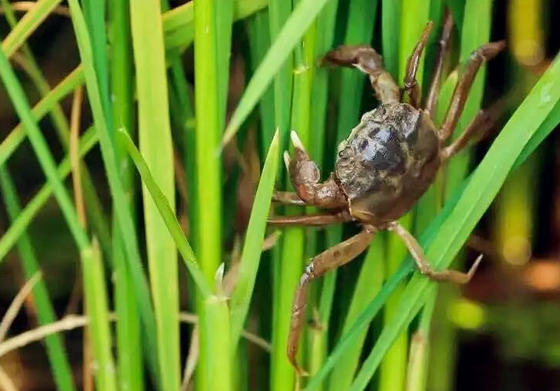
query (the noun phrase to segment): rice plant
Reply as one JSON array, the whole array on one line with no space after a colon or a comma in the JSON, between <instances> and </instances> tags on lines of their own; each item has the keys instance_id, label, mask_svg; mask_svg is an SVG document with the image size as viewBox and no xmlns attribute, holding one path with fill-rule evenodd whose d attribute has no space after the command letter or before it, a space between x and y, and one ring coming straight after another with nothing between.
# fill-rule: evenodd
<instances>
[{"instance_id":1,"label":"rice plant","mask_svg":"<svg viewBox=\"0 0 560 391\"><path fill-rule=\"evenodd\" d=\"M557 183L548 172L558 140L551 135L560 122L560 60L554 34L554 1L430 0L142 0L39 0L32 2L0 0L2 44L0 67L3 98L0 105L0 196L4 205L0 217L0 389L238 391L242 390L409 391L479 388L475 380L458 381L472 367L459 359L461 337L487 333L498 341L506 339L504 351L530 353L521 339L515 344L504 337L508 325L489 301L473 300L493 273L523 289L560 291L560 285L546 278L558 265L541 259L555 252L557 200L550 195L545 207L537 204ZM482 268L465 288L433 281L417 271L412 257L393 232L379 232L365 252L349 265L313 281L309 289L297 360L310 374L299 377L287 355L294 294L309 259L359 232L360 224L279 228L268 224L269 218L319 213L317 207L283 206L272 201L275 190L293 190L282 154L294 155L289 131L294 130L326 180L335 167L339 143L346 139L363 114L378 106L368 78L357 69L328 66L323 56L338 45L371 45L382 55L385 69L403 87L410 56L429 21L434 24L416 68L419 92L425 102L435 72L439 95L433 106L435 127L442 125L471 53L486 42L505 40L508 49L478 71L452 137L455 141L482 109L489 119L474 136L480 145L471 144L441 170L424 196L398 222L413 233L434 269L468 269L480 252L485 258ZM530 355L557 369L560 364L554 352L543 347ZM518 305L509 318L524 318L518 295L505 304ZM440 47L442 31L451 33L447 48ZM548 274L529 274L550 263ZM543 172L552 184L538 180Z\"/></svg>"}]
</instances>

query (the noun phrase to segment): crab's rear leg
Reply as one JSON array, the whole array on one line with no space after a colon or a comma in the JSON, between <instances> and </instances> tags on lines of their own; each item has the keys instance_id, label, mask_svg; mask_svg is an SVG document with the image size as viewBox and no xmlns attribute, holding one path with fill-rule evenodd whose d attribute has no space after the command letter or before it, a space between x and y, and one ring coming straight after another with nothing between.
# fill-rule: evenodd
<instances>
[{"instance_id":1,"label":"crab's rear leg","mask_svg":"<svg viewBox=\"0 0 560 391\"><path fill-rule=\"evenodd\" d=\"M384 69L381 56L371 47L364 45L359 45L355 46L341 46L326 53L321 63L329 63L341 66L354 67L369 75L371 84L375 92L377 99L382 103L396 103L400 101L400 89L396 82L388 71Z\"/></svg>"},{"instance_id":2,"label":"crab's rear leg","mask_svg":"<svg viewBox=\"0 0 560 391\"><path fill-rule=\"evenodd\" d=\"M353 260L367 248L373 237L375 230L371 227L366 226L360 233L336 245L313 258L301 278L294 296L292 311L292 315L288 340L287 354L289 360L294 366L300 375L307 374L298 364L296 359L301 332L304 325L308 285L314 279L323 275L329 271L341 266Z\"/></svg>"},{"instance_id":3,"label":"crab's rear leg","mask_svg":"<svg viewBox=\"0 0 560 391\"><path fill-rule=\"evenodd\" d=\"M436 63L430 84L429 91L426 99L425 110L433 120L438 96L440 90L443 68L445 59L450 47L450 41L454 22L451 12L446 8L442 32L439 42L439 46Z\"/></svg>"},{"instance_id":4,"label":"crab's rear leg","mask_svg":"<svg viewBox=\"0 0 560 391\"><path fill-rule=\"evenodd\" d=\"M486 133L490 129L492 128L496 121L496 115L497 107L492 107L485 110L480 110L475 117L469 124L456 140L455 140L448 146L443 148L440 153L441 160L444 161L449 159L466 147L469 141L475 133L482 134Z\"/></svg>"},{"instance_id":5,"label":"crab's rear leg","mask_svg":"<svg viewBox=\"0 0 560 391\"><path fill-rule=\"evenodd\" d=\"M427 42L430 33L433 27L433 23L430 20L427 24L422 33L420 40L415 47L407 62L406 73L404 80L404 90L408 93L410 100L410 104L416 108L420 108L421 100L421 94L420 87L416 79L416 75L421 57Z\"/></svg>"},{"instance_id":6,"label":"crab's rear leg","mask_svg":"<svg viewBox=\"0 0 560 391\"><path fill-rule=\"evenodd\" d=\"M450 137L463 111L471 86L478 71L483 64L494 57L505 48L505 41L499 41L486 44L473 51L466 65L465 69L458 82L455 88L451 102L444 122L440 130L439 136L441 140L445 140Z\"/></svg>"},{"instance_id":7,"label":"crab's rear leg","mask_svg":"<svg viewBox=\"0 0 560 391\"><path fill-rule=\"evenodd\" d=\"M401 225L397 222L393 222L388 228L399 236L406 246L415 261L420 272L424 275L436 281L448 281L459 284L465 284L470 281L477 269L482 259L482 256L479 257L467 273L454 270L449 270L435 271L429 263L422 249L416 239Z\"/></svg>"},{"instance_id":8,"label":"crab's rear leg","mask_svg":"<svg viewBox=\"0 0 560 391\"><path fill-rule=\"evenodd\" d=\"M347 207L347 202L343 193L332 177L320 183L320 172L318 166L308 155L295 131L291 131L291 138L294 148L294 154L292 160L287 153L284 156L285 162L288 168L292 184L299 198L307 204L322 208L331 209L342 209Z\"/></svg>"}]
</instances>

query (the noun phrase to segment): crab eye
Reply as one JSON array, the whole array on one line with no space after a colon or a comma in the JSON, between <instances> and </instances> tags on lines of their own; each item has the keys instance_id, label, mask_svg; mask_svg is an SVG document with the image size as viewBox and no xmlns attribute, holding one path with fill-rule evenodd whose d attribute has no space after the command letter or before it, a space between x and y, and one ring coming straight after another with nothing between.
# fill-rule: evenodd
<instances>
[{"instance_id":1,"label":"crab eye","mask_svg":"<svg viewBox=\"0 0 560 391\"><path fill-rule=\"evenodd\" d=\"M360 152L363 152L369 145L369 143L368 139L363 139L360 143L359 148Z\"/></svg>"}]
</instances>

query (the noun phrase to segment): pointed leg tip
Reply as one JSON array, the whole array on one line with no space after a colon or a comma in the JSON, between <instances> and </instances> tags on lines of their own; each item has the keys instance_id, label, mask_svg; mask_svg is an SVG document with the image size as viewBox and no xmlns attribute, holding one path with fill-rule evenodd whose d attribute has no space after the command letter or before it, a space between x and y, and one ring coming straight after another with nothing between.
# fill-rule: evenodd
<instances>
[{"instance_id":1,"label":"pointed leg tip","mask_svg":"<svg viewBox=\"0 0 560 391\"><path fill-rule=\"evenodd\" d=\"M471 266L471 270L476 271L478 268L483 259L483 254L480 254L475 261L472 267Z\"/></svg>"},{"instance_id":2,"label":"pointed leg tip","mask_svg":"<svg viewBox=\"0 0 560 391\"><path fill-rule=\"evenodd\" d=\"M483 254L480 254L475 261L468 272L467 275L466 281L464 282L465 284L470 282L475 274L483 258Z\"/></svg>"},{"instance_id":3,"label":"pointed leg tip","mask_svg":"<svg viewBox=\"0 0 560 391\"><path fill-rule=\"evenodd\" d=\"M295 357L296 352L294 351L289 351L288 358L289 361L293 367L299 377L304 377L309 376L309 374L305 369L300 366Z\"/></svg>"},{"instance_id":4,"label":"pointed leg tip","mask_svg":"<svg viewBox=\"0 0 560 391\"><path fill-rule=\"evenodd\" d=\"M297 375L300 377L308 377L309 375L309 373L304 369L298 365L297 365L295 369L296 369Z\"/></svg>"}]
</instances>

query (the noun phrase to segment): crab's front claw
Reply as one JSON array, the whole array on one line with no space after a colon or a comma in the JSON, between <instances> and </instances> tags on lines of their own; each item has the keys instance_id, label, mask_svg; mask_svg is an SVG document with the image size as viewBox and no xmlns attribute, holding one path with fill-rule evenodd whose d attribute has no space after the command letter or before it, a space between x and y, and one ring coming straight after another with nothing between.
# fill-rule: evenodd
<instances>
[{"instance_id":1,"label":"crab's front claw","mask_svg":"<svg viewBox=\"0 0 560 391\"><path fill-rule=\"evenodd\" d=\"M291 159L289 154L288 151L284 151L283 158L285 165L287 171L289 172L290 168L290 165Z\"/></svg>"},{"instance_id":2,"label":"crab's front claw","mask_svg":"<svg viewBox=\"0 0 560 391\"><path fill-rule=\"evenodd\" d=\"M292 157L285 153L284 158L285 163L288 167L291 182L299 198L307 204L323 208L340 208L347 205L345 197L332 177L326 180L324 183L320 183L321 176L320 171L317 165L309 156L296 132L291 130L290 137L291 141L294 148L294 152Z\"/></svg>"},{"instance_id":3,"label":"crab's front claw","mask_svg":"<svg viewBox=\"0 0 560 391\"><path fill-rule=\"evenodd\" d=\"M305 149L302 142L301 141L295 130L292 130L290 133L290 137L292 144L296 150L301 150L305 153Z\"/></svg>"}]
</instances>

